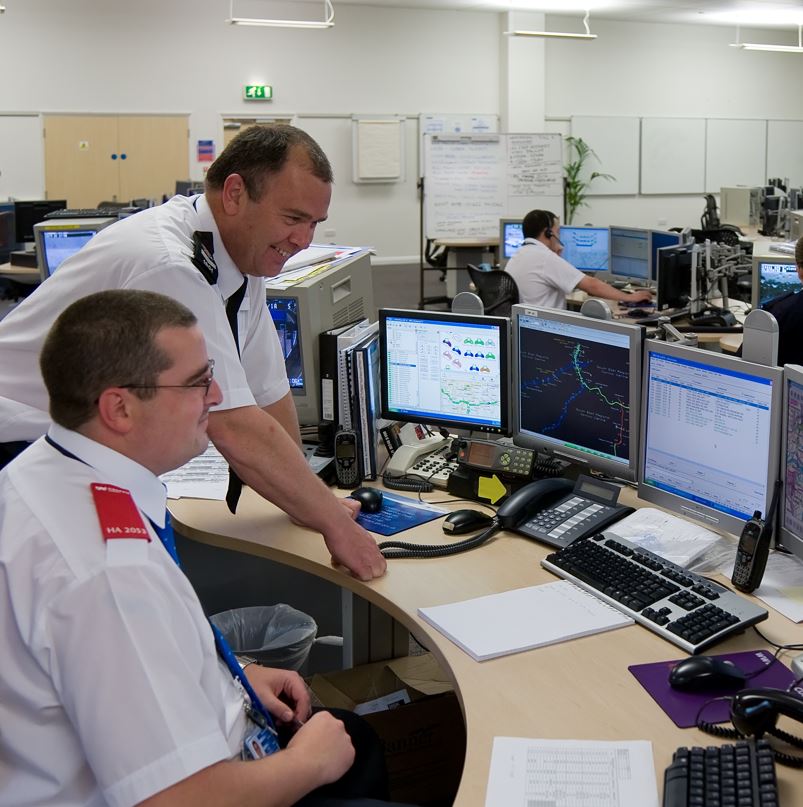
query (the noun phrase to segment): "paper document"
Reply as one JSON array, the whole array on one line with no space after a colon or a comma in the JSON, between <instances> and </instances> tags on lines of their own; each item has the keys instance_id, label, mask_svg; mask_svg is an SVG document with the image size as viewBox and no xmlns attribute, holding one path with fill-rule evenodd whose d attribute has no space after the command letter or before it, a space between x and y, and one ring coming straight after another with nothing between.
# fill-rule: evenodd
<instances>
[{"instance_id":1,"label":"paper document","mask_svg":"<svg viewBox=\"0 0 803 807\"><path fill-rule=\"evenodd\" d=\"M645 741L599 741L555 740L497 737L494 740L485 807L530 807L537 805L556 807L575 807L581 805L592 807L659 807L651 742Z\"/></svg>"},{"instance_id":2,"label":"paper document","mask_svg":"<svg viewBox=\"0 0 803 807\"><path fill-rule=\"evenodd\" d=\"M418 614L475 659L481 661L633 624L633 620L569 581L558 581L551 583L509 591L445 605L420 608Z\"/></svg>"},{"instance_id":3,"label":"paper document","mask_svg":"<svg viewBox=\"0 0 803 807\"><path fill-rule=\"evenodd\" d=\"M199 456L194 458L180 468L162 475L161 480L166 485L168 498L176 499L184 497L220 500L225 500L229 480L228 464L211 442L206 451Z\"/></svg>"},{"instance_id":4,"label":"paper document","mask_svg":"<svg viewBox=\"0 0 803 807\"><path fill-rule=\"evenodd\" d=\"M625 518L609 527L609 531L668 560L686 568L697 558L707 551L710 546L720 539L719 535L701 526L654 508L644 507L637 510Z\"/></svg>"},{"instance_id":5,"label":"paper document","mask_svg":"<svg viewBox=\"0 0 803 807\"><path fill-rule=\"evenodd\" d=\"M803 563L797 557L781 552L771 552L768 558L764 575L760 586L752 593L757 597L792 621L798 623L803 622ZM735 555L721 567L721 572L728 577L732 575Z\"/></svg>"},{"instance_id":6,"label":"paper document","mask_svg":"<svg viewBox=\"0 0 803 807\"><path fill-rule=\"evenodd\" d=\"M320 245L312 245L287 258L282 269L282 273L302 267L329 260L335 256L337 252L337 248L330 245L318 246Z\"/></svg>"}]
</instances>

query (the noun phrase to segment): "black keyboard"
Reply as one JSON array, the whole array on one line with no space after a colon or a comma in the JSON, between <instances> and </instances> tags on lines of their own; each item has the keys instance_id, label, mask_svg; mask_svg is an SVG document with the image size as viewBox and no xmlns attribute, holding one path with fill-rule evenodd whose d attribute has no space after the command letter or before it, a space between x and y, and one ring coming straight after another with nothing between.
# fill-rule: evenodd
<instances>
[{"instance_id":1,"label":"black keyboard","mask_svg":"<svg viewBox=\"0 0 803 807\"><path fill-rule=\"evenodd\" d=\"M45 216L45 220L61 219L84 218L119 218L120 208L103 208L63 209L51 212Z\"/></svg>"},{"instance_id":2,"label":"black keyboard","mask_svg":"<svg viewBox=\"0 0 803 807\"><path fill-rule=\"evenodd\" d=\"M696 653L768 617L767 611L721 585L686 570L611 533L598 533L592 536L577 539L566 547L547 556L541 563L543 567L587 590L659 635L692 654Z\"/></svg>"},{"instance_id":3,"label":"black keyboard","mask_svg":"<svg viewBox=\"0 0 803 807\"><path fill-rule=\"evenodd\" d=\"M772 750L766 740L757 740L704 748L697 747L691 748L681 747L674 753L673 762L665 769L663 807L778 807L779 801L774 759Z\"/></svg>"}]
</instances>

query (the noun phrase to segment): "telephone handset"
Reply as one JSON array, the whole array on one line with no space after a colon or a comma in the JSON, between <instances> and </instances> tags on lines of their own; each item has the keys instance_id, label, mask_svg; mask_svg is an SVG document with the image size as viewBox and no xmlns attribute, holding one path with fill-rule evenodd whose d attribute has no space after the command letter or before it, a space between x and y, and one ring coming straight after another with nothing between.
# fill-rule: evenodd
<instances>
[{"instance_id":1,"label":"telephone handset","mask_svg":"<svg viewBox=\"0 0 803 807\"><path fill-rule=\"evenodd\" d=\"M510 495L500 506L497 511L497 518L501 528L506 529L514 529L531 519L534 515L558 501L573 489L574 485L571 481L561 478L552 478L535 481L522 487Z\"/></svg>"}]
</instances>

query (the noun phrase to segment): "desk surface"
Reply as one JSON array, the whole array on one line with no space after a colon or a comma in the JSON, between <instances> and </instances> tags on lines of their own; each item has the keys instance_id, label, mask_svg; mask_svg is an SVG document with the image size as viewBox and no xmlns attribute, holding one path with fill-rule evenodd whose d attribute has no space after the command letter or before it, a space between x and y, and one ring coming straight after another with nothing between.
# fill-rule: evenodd
<instances>
[{"instance_id":1,"label":"desk surface","mask_svg":"<svg viewBox=\"0 0 803 807\"><path fill-rule=\"evenodd\" d=\"M11 279L24 283L37 284L40 282L40 275L38 269L14 265L10 263L0 264L0 277Z\"/></svg>"},{"instance_id":2,"label":"desk surface","mask_svg":"<svg viewBox=\"0 0 803 807\"><path fill-rule=\"evenodd\" d=\"M186 500L170 501L170 509L184 534L199 541L272 559L304 570L348 588L378 606L402 623L435 655L452 678L463 709L467 731L467 754L456 806L481 807L484 803L493 736L601 740L651 739L659 791L673 751L680 745L709 745L718 742L695 729L678 729L627 671L627 665L682 658L685 653L638 625L480 663L476 662L416 615L419 608L556 580L538 564L550 549L520 536L503 532L479 549L451 557L422 560L391 560L386 577L364 584L333 568L320 535L291 524L287 516L246 488L235 518L221 501ZM760 629L778 643L803 642L803 628L773 611ZM781 803L794 803L793 792L803 793L803 771L777 766ZM405 533L404 540L438 544L445 540L438 520ZM762 644L753 629L717 646L715 653L761 648ZM443 500L443 492L426 495L430 499Z\"/></svg>"}]
</instances>

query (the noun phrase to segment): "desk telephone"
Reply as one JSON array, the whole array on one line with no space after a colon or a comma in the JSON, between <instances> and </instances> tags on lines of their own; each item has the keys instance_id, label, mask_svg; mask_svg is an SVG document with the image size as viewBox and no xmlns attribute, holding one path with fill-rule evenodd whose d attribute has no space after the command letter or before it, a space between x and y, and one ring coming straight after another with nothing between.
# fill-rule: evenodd
<instances>
[{"instance_id":1,"label":"desk telephone","mask_svg":"<svg viewBox=\"0 0 803 807\"><path fill-rule=\"evenodd\" d=\"M480 546L502 529L510 530L553 546L564 547L576 538L599 531L612 522L632 512L632 508L615 504L620 488L581 474L576 483L565 479L543 479L525 485L506 499L498 509L491 525L474 537L446 545L424 545L398 541L386 541L378 544L385 558L439 557L455 554Z\"/></svg>"}]
</instances>

